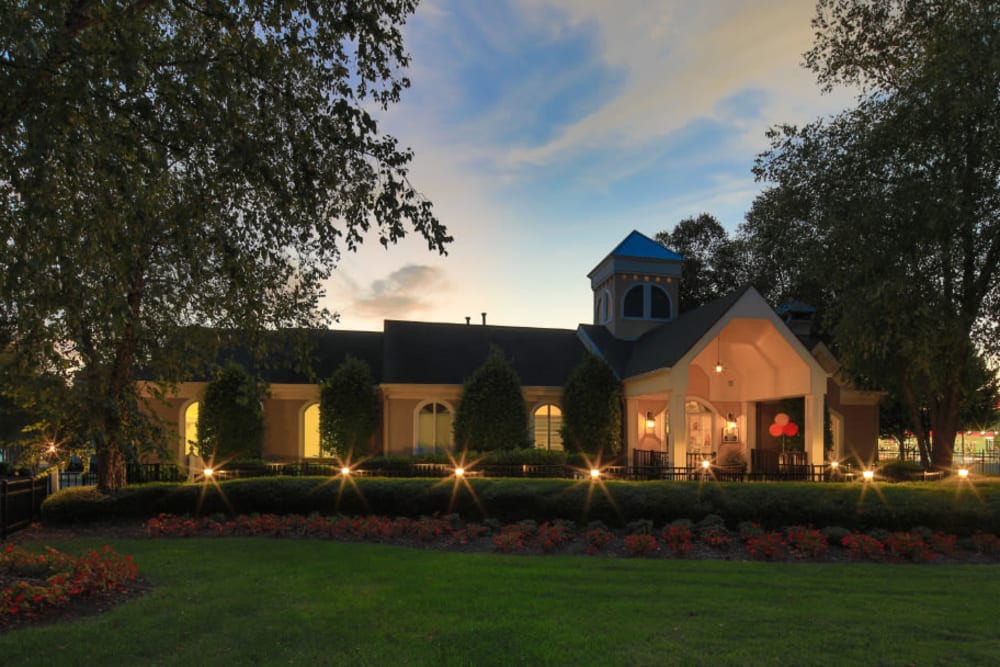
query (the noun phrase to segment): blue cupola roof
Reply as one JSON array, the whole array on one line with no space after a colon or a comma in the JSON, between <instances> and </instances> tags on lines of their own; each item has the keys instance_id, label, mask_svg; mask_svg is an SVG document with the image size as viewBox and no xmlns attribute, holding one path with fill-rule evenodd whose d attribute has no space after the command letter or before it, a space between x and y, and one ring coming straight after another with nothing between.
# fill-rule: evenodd
<instances>
[{"instance_id":1,"label":"blue cupola roof","mask_svg":"<svg viewBox=\"0 0 1000 667\"><path fill-rule=\"evenodd\" d=\"M623 256L641 258L677 261L683 261L683 257L637 231L633 230L609 255L614 256Z\"/></svg>"}]
</instances>

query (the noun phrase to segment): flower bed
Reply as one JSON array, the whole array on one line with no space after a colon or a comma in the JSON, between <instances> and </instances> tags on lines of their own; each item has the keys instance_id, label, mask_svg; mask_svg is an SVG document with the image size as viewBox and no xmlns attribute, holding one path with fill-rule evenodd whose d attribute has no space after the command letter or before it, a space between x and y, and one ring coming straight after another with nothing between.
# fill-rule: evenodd
<instances>
[{"instance_id":1,"label":"flower bed","mask_svg":"<svg viewBox=\"0 0 1000 667\"><path fill-rule=\"evenodd\" d=\"M55 609L66 606L76 599L102 596L123 589L127 583L136 579L137 568L129 556L122 556L108 547L76 557L48 548L42 553L33 553L14 546L6 546L0 555L0 627L6 627L22 621L35 619Z\"/></svg>"},{"instance_id":2,"label":"flower bed","mask_svg":"<svg viewBox=\"0 0 1000 667\"><path fill-rule=\"evenodd\" d=\"M745 522L737 533L715 523L693 531L684 520L664 527L657 535L649 522L637 522L630 533L614 532L598 522L582 528L564 520L537 524L531 520L502 525L497 522L465 523L455 515L413 518L376 516L350 517L243 515L234 519L214 518L195 519L164 514L144 524L148 537L261 536L377 542L431 548L457 548L513 554L601 554L625 557L658 557L773 560L930 562L945 559L953 561L995 562L1000 556L999 539L993 534L979 533L961 549L955 536L918 528L913 531L876 535L832 529L822 531L811 526L792 526L780 531L765 531L757 524Z\"/></svg>"}]
</instances>

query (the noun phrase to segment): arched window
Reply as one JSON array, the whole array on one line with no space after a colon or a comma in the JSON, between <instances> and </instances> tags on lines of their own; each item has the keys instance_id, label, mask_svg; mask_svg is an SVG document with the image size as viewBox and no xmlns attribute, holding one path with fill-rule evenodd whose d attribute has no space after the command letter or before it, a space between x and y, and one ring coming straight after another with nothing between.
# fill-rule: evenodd
<instances>
[{"instance_id":1,"label":"arched window","mask_svg":"<svg viewBox=\"0 0 1000 667\"><path fill-rule=\"evenodd\" d=\"M313 403L305 408L302 414L303 454L303 458L317 458L322 456L320 445L320 432L319 428L320 420L320 412L318 403Z\"/></svg>"},{"instance_id":2,"label":"arched window","mask_svg":"<svg viewBox=\"0 0 1000 667\"><path fill-rule=\"evenodd\" d=\"M644 305L645 297L643 285L635 285L625 295L623 302L623 315L627 318L642 318L644 315Z\"/></svg>"},{"instance_id":3,"label":"arched window","mask_svg":"<svg viewBox=\"0 0 1000 667\"><path fill-rule=\"evenodd\" d=\"M651 305L650 315L652 319L670 319L671 315L671 306L669 297L666 291L655 285L650 285L650 307Z\"/></svg>"},{"instance_id":4,"label":"arched window","mask_svg":"<svg viewBox=\"0 0 1000 667\"><path fill-rule=\"evenodd\" d=\"M558 406L551 404L545 404L537 408L533 413L534 423L534 443L536 448L555 450L563 450L563 443L560 431L562 420L562 412Z\"/></svg>"},{"instance_id":5,"label":"arched window","mask_svg":"<svg viewBox=\"0 0 1000 667\"><path fill-rule=\"evenodd\" d=\"M184 415L184 429L183 434L184 450L184 454L196 453L199 440L197 428L199 418L200 404L198 401L194 401L185 408Z\"/></svg>"},{"instance_id":6,"label":"arched window","mask_svg":"<svg viewBox=\"0 0 1000 667\"><path fill-rule=\"evenodd\" d=\"M607 290L603 290L601 294L599 304L598 323L603 325L608 323L611 318L611 298L610 294Z\"/></svg>"},{"instance_id":7,"label":"arched window","mask_svg":"<svg viewBox=\"0 0 1000 667\"><path fill-rule=\"evenodd\" d=\"M623 303L623 317L633 319L646 319L667 320L671 319L671 302L668 293L661 286L650 284L640 284L632 286L626 293Z\"/></svg>"},{"instance_id":8,"label":"arched window","mask_svg":"<svg viewBox=\"0 0 1000 667\"><path fill-rule=\"evenodd\" d=\"M417 417L417 432L416 453L429 453L447 450L451 445L453 434L453 416L451 410L443 404L431 402L424 405L419 409Z\"/></svg>"}]
</instances>

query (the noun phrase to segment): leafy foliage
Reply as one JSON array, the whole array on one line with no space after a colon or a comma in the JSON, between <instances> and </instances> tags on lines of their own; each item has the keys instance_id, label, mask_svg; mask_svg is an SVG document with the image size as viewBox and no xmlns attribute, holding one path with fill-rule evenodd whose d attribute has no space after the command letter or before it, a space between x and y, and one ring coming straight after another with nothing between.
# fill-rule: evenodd
<instances>
[{"instance_id":1,"label":"leafy foliage","mask_svg":"<svg viewBox=\"0 0 1000 667\"><path fill-rule=\"evenodd\" d=\"M454 423L455 442L463 450L473 449L487 451L525 447L528 442L528 423L527 408L521 388L520 379L499 348L493 347L486 361L466 381L456 413Z\"/></svg>"},{"instance_id":2,"label":"leafy foliage","mask_svg":"<svg viewBox=\"0 0 1000 667\"><path fill-rule=\"evenodd\" d=\"M742 277L737 244L732 241L718 219L707 213L702 213L696 218L687 218L679 222L672 231L662 231L656 235L656 241L684 257L679 288L680 298L680 312L688 311L731 292L739 286Z\"/></svg>"},{"instance_id":3,"label":"leafy foliage","mask_svg":"<svg viewBox=\"0 0 1000 667\"><path fill-rule=\"evenodd\" d=\"M380 411L380 401L375 389L375 383L368 363L349 355L324 384L320 394L320 445L323 452L340 457L345 461L354 460L365 453L365 446L377 428Z\"/></svg>"},{"instance_id":4,"label":"leafy foliage","mask_svg":"<svg viewBox=\"0 0 1000 667\"><path fill-rule=\"evenodd\" d=\"M621 386L610 365L593 355L587 355L571 374L563 390L563 415L562 436L564 441L580 452L600 458L604 456L614 457L620 452L622 445L622 427Z\"/></svg>"},{"instance_id":5,"label":"leafy foliage","mask_svg":"<svg viewBox=\"0 0 1000 667\"><path fill-rule=\"evenodd\" d=\"M826 318L840 361L858 384L896 389L906 402L917 438L927 437L919 412L926 409L933 438L930 464L949 468L964 395L969 361L979 352L996 353L1000 341L996 333L1000 288L1000 116L996 113L1000 92L1000 9L996 4L964 0L942 3L931 0L820 0L815 25L817 38L804 60L826 90L842 84L860 90L857 107L801 127L784 126L770 130L771 149L759 157L755 170L759 179L774 183L753 205L756 232L779 230L799 240L792 284L804 288L823 286L813 305L826 304Z\"/></svg>"},{"instance_id":6,"label":"leafy foliage","mask_svg":"<svg viewBox=\"0 0 1000 667\"><path fill-rule=\"evenodd\" d=\"M263 410L261 405L262 389L243 367L231 362L221 370L216 378L206 386L199 413L197 453L207 460L220 461L243 457L261 457L264 433Z\"/></svg>"},{"instance_id":7,"label":"leafy foliage","mask_svg":"<svg viewBox=\"0 0 1000 667\"><path fill-rule=\"evenodd\" d=\"M184 380L197 362L212 359L226 336L259 353L257 334L268 329L315 326L331 319L318 305L322 287L344 249L354 250L368 233L387 246L413 231L442 253L450 239L428 202L407 180L412 153L380 131L372 111L395 103L409 82L401 73L409 61L400 30L417 1L397 0L376 3L252 2L109 3L23 0L0 9L0 35L4 35L0 77L0 201L0 346L9 344L26 365L75 377L87 434L95 439L103 489L122 486L126 443L144 440L134 373L140 367L162 382ZM193 343L194 325L211 327L203 342Z\"/></svg>"}]
</instances>

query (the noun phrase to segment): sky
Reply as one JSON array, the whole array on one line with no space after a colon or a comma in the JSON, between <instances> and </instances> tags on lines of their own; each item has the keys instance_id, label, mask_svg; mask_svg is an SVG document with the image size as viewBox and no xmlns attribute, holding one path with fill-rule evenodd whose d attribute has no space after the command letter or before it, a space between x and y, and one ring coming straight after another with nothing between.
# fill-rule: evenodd
<instances>
[{"instance_id":1,"label":"sky","mask_svg":"<svg viewBox=\"0 0 1000 667\"><path fill-rule=\"evenodd\" d=\"M702 212L712 213L733 233L763 185L751 173L755 156L767 147L766 129L781 123L803 124L852 104L847 93L821 94L813 74L801 67L802 55L812 44L813 0L423 0L403 31L412 61L406 73L412 83L399 104L377 115L381 129L415 151L409 178L433 202L437 216L454 238L445 257L428 251L426 242L413 234L387 251L371 236L356 253L346 253L328 284L324 305L340 314L337 330L381 330L385 319L479 323L484 311L489 324L573 329L592 318L592 296L587 275L632 229L652 236Z\"/></svg>"}]
</instances>

